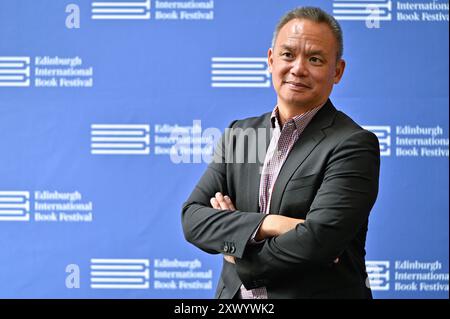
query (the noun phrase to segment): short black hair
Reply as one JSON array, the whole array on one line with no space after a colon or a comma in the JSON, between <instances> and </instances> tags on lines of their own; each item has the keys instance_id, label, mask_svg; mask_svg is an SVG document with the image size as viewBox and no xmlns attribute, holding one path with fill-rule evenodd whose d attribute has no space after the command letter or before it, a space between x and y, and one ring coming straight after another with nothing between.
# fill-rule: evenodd
<instances>
[{"instance_id":1,"label":"short black hair","mask_svg":"<svg viewBox=\"0 0 450 319\"><path fill-rule=\"evenodd\" d=\"M304 19L312 21L318 23L324 23L329 26L336 40L338 45L337 52L337 60L341 59L343 55L343 33L340 25L335 18L321 9L317 7L299 7L290 11L283 16L277 25L275 30L272 41L272 48L274 48L277 37L280 30L290 21L296 19Z\"/></svg>"}]
</instances>

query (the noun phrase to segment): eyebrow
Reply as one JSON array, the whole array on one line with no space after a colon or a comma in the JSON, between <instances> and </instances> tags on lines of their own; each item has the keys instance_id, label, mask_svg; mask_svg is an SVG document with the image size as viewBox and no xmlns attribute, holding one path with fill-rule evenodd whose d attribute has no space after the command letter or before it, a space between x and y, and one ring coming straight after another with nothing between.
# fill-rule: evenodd
<instances>
[{"instance_id":1,"label":"eyebrow","mask_svg":"<svg viewBox=\"0 0 450 319\"><path fill-rule=\"evenodd\" d=\"M308 55L319 55L323 56L324 54L325 53L321 50L311 50L307 51Z\"/></svg>"},{"instance_id":2,"label":"eyebrow","mask_svg":"<svg viewBox=\"0 0 450 319\"><path fill-rule=\"evenodd\" d=\"M287 49L285 50L295 51L294 47L284 44L282 44L281 47L281 49Z\"/></svg>"},{"instance_id":3,"label":"eyebrow","mask_svg":"<svg viewBox=\"0 0 450 319\"><path fill-rule=\"evenodd\" d=\"M308 50L306 51L308 55L319 55L324 56L324 51L317 49L313 50ZM293 47L285 44L280 45L280 48L291 51L295 51L297 50Z\"/></svg>"}]
</instances>

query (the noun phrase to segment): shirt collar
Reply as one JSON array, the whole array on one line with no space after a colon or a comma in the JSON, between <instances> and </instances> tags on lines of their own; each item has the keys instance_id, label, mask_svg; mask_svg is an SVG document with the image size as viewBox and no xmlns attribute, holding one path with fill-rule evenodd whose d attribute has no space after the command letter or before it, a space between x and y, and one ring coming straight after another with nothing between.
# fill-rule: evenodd
<instances>
[{"instance_id":1,"label":"shirt collar","mask_svg":"<svg viewBox=\"0 0 450 319\"><path fill-rule=\"evenodd\" d=\"M303 130L307 124L311 121L314 116L326 103L323 104L318 106L306 112L296 116L288 120L285 124L289 122L293 122L295 126L297 131L303 131ZM282 128L280 124L279 117L279 111L278 106L277 104L272 112L271 117L271 122L272 128L279 128L281 132Z\"/></svg>"}]
</instances>

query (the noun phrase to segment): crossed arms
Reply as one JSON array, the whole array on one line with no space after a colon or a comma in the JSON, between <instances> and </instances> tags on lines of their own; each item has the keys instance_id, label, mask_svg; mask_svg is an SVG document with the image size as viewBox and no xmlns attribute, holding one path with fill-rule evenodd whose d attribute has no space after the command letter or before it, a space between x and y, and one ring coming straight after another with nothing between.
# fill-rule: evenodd
<instances>
[{"instance_id":1,"label":"crossed arms","mask_svg":"<svg viewBox=\"0 0 450 319\"><path fill-rule=\"evenodd\" d=\"M359 130L339 142L331 152L324 169L322 182L304 220L273 214L266 215L256 212L243 212L235 209L232 201L220 194L228 194L227 169L226 164L211 163L183 208L182 222L186 239L201 249L210 253L222 253L233 257L227 257L228 262L235 261L238 274L246 288L250 289L265 285L291 271L313 266L330 264L345 250L367 220L370 211L375 201L378 190L379 158L378 139L370 132ZM255 240L265 239L262 244L254 245L250 244L250 239L259 226ZM224 247L231 246L235 249L225 251Z\"/></svg>"},{"instance_id":2,"label":"crossed arms","mask_svg":"<svg viewBox=\"0 0 450 319\"><path fill-rule=\"evenodd\" d=\"M261 224L256 233L254 240L259 241L269 238L278 236L283 234L295 228L297 224L305 222L303 219L297 219L281 215L269 214L262 220ZM211 206L215 209L222 210L235 211L236 209L230 197L219 192L217 192L214 197L210 199ZM236 259L231 255L224 254L225 260L234 264ZM336 263L339 260L335 260Z\"/></svg>"}]
</instances>

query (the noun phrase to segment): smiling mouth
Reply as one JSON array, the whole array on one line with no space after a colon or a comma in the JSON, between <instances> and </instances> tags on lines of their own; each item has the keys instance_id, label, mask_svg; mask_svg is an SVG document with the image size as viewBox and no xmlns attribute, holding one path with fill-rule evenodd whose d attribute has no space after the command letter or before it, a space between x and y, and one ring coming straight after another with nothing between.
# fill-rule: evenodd
<instances>
[{"instance_id":1,"label":"smiling mouth","mask_svg":"<svg viewBox=\"0 0 450 319\"><path fill-rule=\"evenodd\" d=\"M307 89L311 88L309 86L305 84L300 82L290 81L284 81L285 84L288 84L292 86L292 87L299 88L309 88Z\"/></svg>"}]
</instances>

